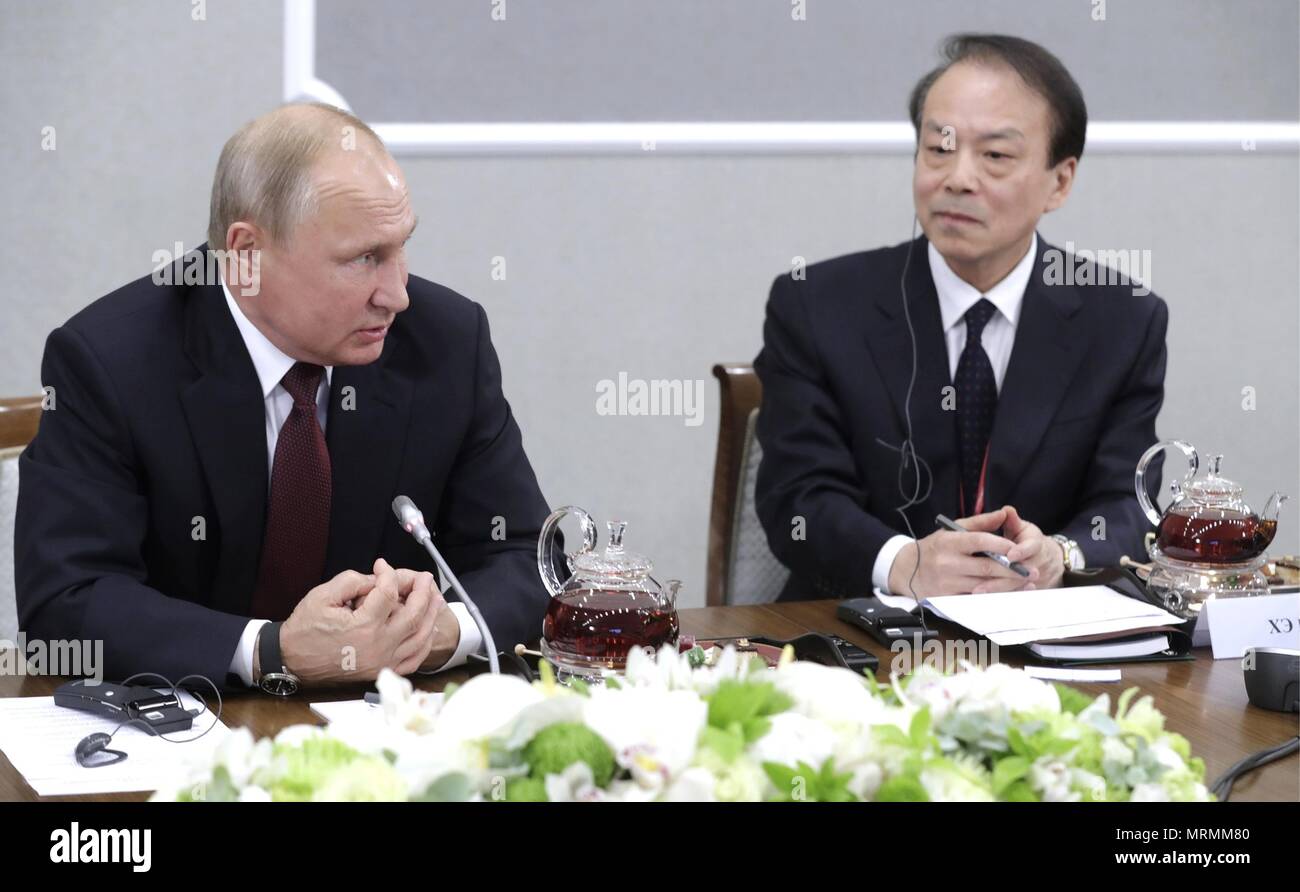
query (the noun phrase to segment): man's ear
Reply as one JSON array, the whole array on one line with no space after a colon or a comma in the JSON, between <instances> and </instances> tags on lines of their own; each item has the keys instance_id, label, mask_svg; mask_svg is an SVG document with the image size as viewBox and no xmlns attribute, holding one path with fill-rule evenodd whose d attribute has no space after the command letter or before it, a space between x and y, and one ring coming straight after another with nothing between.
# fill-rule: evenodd
<instances>
[{"instance_id":1,"label":"man's ear","mask_svg":"<svg viewBox=\"0 0 1300 892\"><path fill-rule=\"evenodd\" d=\"M224 246L215 245L210 247L215 248L223 247L230 252L236 252L256 249L261 247L262 233L259 227L252 223L243 221L236 221L229 226L226 233L226 242Z\"/></svg>"},{"instance_id":2,"label":"man's ear","mask_svg":"<svg viewBox=\"0 0 1300 892\"><path fill-rule=\"evenodd\" d=\"M233 273L233 277L242 287L259 281L262 250L266 243L266 235L256 224L237 220L228 227L225 246L227 263Z\"/></svg>"},{"instance_id":3,"label":"man's ear","mask_svg":"<svg viewBox=\"0 0 1300 892\"><path fill-rule=\"evenodd\" d=\"M1070 193L1077 168L1078 161L1077 157L1069 157L1058 163L1052 170L1052 175L1054 179L1053 188L1044 207L1044 213L1053 211L1064 205Z\"/></svg>"}]
</instances>

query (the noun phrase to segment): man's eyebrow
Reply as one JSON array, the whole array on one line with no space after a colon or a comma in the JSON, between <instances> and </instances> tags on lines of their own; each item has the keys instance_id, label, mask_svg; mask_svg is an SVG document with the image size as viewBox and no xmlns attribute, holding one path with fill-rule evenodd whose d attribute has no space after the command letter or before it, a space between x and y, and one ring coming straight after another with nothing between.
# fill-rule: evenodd
<instances>
[{"instance_id":1,"label":"man's eyebrow","mask_svg":"<svg viewBox=\"0 0 1300 892\"><path fill-rule=\"evenodd\" d=\"M379 251L387 247L391 247L393 243L386 243L375 242L348 252L349 256L361 256L365 254L374 253ZM412 237L419 223L419 218L416 214L412 225L402 242L403 244Z\"/></svg>"},{"instance_id":2,"label":"man's eyebrow","mask_svg":"<svg viewBox=\"0 0 1300 892\"><path fill-rule=\"evenodd\" d=\"M1025 137L1022 131L1014 127L1008 127L983 133L977 137L977 141L989 141L999 139L1024 139ZM924 124L925 131L943 134L950 125L943 125L933 120L927 120Z\"/></svg>"}]
</instances>

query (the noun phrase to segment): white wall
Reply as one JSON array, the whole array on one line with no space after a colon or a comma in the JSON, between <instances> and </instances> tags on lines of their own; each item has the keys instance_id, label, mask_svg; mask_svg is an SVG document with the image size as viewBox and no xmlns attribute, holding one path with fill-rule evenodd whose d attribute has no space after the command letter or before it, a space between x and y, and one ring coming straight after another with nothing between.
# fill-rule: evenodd
<instances>
[{"instance_id":1,"label":"white wall","mask_svg":"<svg viewBox=\"0 0 1300 892\"><path fill-rule=\"evenodd\" d=\"M617 513L630 522L628 545L655 558L660 574L684 579L683 605L702 604L709 498L717 423L713 362L752 359L760 346L763 306L770 281L798 254L812 260L907 239L912 225L907 157L674 157L649 154L620 157L403 159L421 225L410 247L412 271L454 288L485 304L526 446L551 504L577 503L604 520ZM224 139L241 123L279 102L282 28L278 2L208 2L206 22L191 22L188 4L154 1L123 7L62 2L6 4L0 14L0 162L5 167L5 215L0 220L0 325L7 354L0 363L0 395L37 392L41 349L48 332L89 301L149 271L151 254L180 240L189 248L204 239L212 169ZM1188 438L1204 451L1226 453L1224 472L1243 483L1257 508L1273 488L1296 496L1283 517L1276 550L1300 551L1300 271L1297 267L1300 174L1296 156L1242 152L1203 155L1086 155L1069 205L1041 224L1046 239L1080 247L1149 250L1154 289L1171 305L1170 360L1160 436ZM705 379L704 424L693 428L673 417L609 418L595 413L597 380L629 377ZM57 127L57 152L41 152L41 127ZM1257 390L1257 410L1241 410L1241 388ZM506 258L506 281L490 277L496 256ZM928 45L918 50L917 73L931 63ZM1174 38L1155 52L1178 53ZM1268 25L1242 18L1242 30Z\"/></svg>"}]
</instances>

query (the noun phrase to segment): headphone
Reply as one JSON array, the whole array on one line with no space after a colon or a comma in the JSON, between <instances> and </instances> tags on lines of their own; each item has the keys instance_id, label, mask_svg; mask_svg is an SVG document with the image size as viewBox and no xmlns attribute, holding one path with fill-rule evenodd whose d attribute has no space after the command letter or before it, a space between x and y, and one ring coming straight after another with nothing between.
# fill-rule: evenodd
<instances>
[{"instance_id":1,"label":"headphone","mask_svg":"<svg viewBox=\"0 0 1300 892\"><path fill-rule=\"evenodd\" d=\"M917 339L910 311L906 287L906 283L913 252L917 239L918 218L914 215L912 233L900 278L903 311L909 336L911 351L911 370L904 403L904 439L897 447L877 437L877 443L899 453L900 457L897 475L899 491L902 502L895 508L913 541L917 543L917 559L908 581L908 590L918 607L922 628L926 629L924 611L920 607L920 600L914 588L914 580L921 564L921 551L918 540L905 511L927 501L933 489L933 478L929 465L915 450L910 407L918 373L918 352ZM911 474L910 489L907 476Z\"/></svg>"},{"instance_id":2,"label":"headphone","mask_svg":"<svg viewBox=\"0 0 1300 892\"><path fill-rule=\"evenodd\" d=\"M81 739L75 748L74 755L79 765L86 768L97 768L119 763L127 758L126 752L107 748L114 736L126 725L141 724L150 734L155 733L144 719L134 716L119 723L111 733L95 732ZM147 676L164 681L170 688L178 706L181 702L178 686L191 679L199 679L207 683L216 695L218 707L215 719L208 727L198 734L188 738L178 740L167 738L161 732L155 735L169 743L185 743L197 740L208 733L219 723L223 708L223 702L218 688L212 681L204 676L195 674L186 675L174 683L158 673L142 672L130 676L121 683L125 685L136 679ZM186 711L192 716L199 716L208 709L206 700L197 691L192 694L202 705L202 709Z\"/></svg>"}]
</instances>

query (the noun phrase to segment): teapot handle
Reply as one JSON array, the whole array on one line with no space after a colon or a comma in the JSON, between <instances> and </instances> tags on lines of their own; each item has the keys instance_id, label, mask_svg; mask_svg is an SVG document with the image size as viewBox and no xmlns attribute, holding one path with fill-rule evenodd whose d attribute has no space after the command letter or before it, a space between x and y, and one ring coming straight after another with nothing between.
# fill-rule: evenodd
<instances>
[{"instance_id":1,"label":"teapot handle","mask_svg":"<svg viewBox=\"0 0 1300 892\"><path fill-rule=\"evenodd\" d=\"M551 513L546 519L542 527L537 550L537 563L539 575L551 596L556 597L561 593L563 586L557 575L551 558L556 533L561 519L571 513L578 517L581 524L583 535L583 545L577 553L590 552L596 545L597 533L595 524L587 512L577 506L564 506Z\"/></svg>"},{"instance_id":2,"label":"teapot handle","mask_svg":"<svg viewBox=\"0 0 1300 892\"><path fill-rule=\"evenodd\" d=\"M1190 443L1180 440L1171 440L1158 442L1145 451L1139 460L1135 476L1135 490L1140 505L1153 525L1158 527L1162 520L1163 512L1152 502L1145 484L1146 470L1151 460L1158 454L1170 447L1176 447L1181 450L1187 459L1189 470L1180 482L1175 480L1171 485L1173 496L1171 507L1183 498L1183 487L1191 482L1199 470L1199 458L1195 449Z\"/></svg>"}]
</instances>

